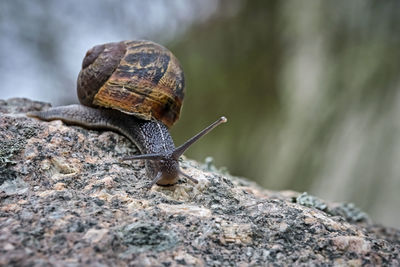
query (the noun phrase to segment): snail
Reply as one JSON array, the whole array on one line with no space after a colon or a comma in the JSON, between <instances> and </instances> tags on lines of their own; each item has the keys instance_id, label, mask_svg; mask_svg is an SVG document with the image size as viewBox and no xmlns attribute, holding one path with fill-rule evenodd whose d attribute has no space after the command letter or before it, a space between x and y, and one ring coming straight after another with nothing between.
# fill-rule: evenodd
<instances>
[{"instance_id":1,"label":"snail","mask_svg":"<svg viewBox=\"0 0 400 267\"><path fill-rule=\"evenodd\" d=\"M88 51L82 63L82 68L78 76L77 85L77 94L81 104L56 107L44 111L30 112L28 116L40 119L45 121L60 120L68 124L76 125L91 129L102 129L115 131L124 135L140 149L140 155L126 156L121 160L145 160L146 173L151 179L149 187L155 185L173 185L178 182L179 176L183 176L195 183L199 182L180 170L178 159L187 149L200 138L222 123L227 121L225 117L220 118L180 146L176 147L168 130L179 118L181 108L184 96L184 76L183 71L177 59L169 50L158 44L150 41L124 41L115 43L109 43L95 46Z\"/></svg>"}]
</instances>

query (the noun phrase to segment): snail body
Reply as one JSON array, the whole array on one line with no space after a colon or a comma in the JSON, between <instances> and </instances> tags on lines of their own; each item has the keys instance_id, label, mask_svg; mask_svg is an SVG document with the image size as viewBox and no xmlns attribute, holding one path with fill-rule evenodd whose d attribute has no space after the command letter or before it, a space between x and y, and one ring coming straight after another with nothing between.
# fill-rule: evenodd
<instances>
[{"instance_id":1,"label":"snail body","mask_svg":"<svg viewBox=\"0 0 400 267\"><path fill-rule=\"evenodd\" d=\"M115 131L124 135L137 146L142 154L125 157L121 160L131 160L144 159L148 176L152 179L150 185L173 185L179 180L179 176L184 176L197 184L197 180L183 173L179 167L179 158L186 150L193 143L220 124L226 122L226 118L222 117L180 146L176 148L168 129L178 120L184 96L184 77L182 69L178 61L170 51L160 45L150 41L124 41L117 43L111 43L95 46L87 52L82 64L82 69L78 75L77 90L80 105L73 105L56 107L43 111L29 113L28 116L47 121L59 119L68 124L77 125L91 129L102 129Z\"/></svg>"}]
</instances>

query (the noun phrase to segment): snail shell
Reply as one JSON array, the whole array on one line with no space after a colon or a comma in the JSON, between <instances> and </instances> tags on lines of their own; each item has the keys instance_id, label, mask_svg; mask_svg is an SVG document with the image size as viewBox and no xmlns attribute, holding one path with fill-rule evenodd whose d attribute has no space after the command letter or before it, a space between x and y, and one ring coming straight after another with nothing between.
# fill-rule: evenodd
<instances>
[{"instance_id":1,"label":"snail shell","mask_svg":"<svg viewBox=\"0 0 400 267\"><path fill-rule=\"evenodd\" d=\"M83 61L81 70L78 77L77 87L78 97L81 103L86 106L112 108L128 114L132 114L146 120L157 120L163 122L167 127L171 127L179 117L184 95L184 76L183 71L176 57L167 49L160 45L150 41L122 41L122 42L97 45L88 51Z\"/></svg>"}]
</instances>

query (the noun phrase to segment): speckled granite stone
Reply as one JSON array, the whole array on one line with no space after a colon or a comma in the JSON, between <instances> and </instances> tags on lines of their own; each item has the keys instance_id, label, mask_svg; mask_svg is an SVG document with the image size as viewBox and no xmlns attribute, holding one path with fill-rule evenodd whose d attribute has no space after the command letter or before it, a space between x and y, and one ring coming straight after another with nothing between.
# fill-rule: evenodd
<instances>
[{"instance_id":1,"label":"speckled granite stone","mask_svg":"<svg viewBox=\"0 0 400 267\"><path fill-rule=\"evenodd\" d=\"M0 100L0 265L31 266L110 266L172 266L187 265L191 266L306 265L376 265L399 266L400 231L372 224L366 215L351 205L327 203L311 196L294 192L274 192L262 189L250 182L229 175L212 166L184 159L181 164L186 172L199 180L197 186L183 178L177 186L167 188L155 186L150 190L144 189L147 179L142 161L121 163L117 160L127 154L137 153L135 147L124 137L111 132L99 132L66 125L59 121L43 122L25 116L26 111L48 108L48 104L22 99L12 99L5 101Z\"/></svg>"}]
</instances>

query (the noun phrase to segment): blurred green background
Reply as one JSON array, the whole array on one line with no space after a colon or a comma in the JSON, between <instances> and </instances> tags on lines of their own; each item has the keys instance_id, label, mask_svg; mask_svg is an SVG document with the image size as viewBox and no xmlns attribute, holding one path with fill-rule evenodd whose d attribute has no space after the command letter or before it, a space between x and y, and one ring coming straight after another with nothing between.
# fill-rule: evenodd
<instances>
[{"instance_id":1,"label":"blurred green background","mask_svg":"<svg viewBox=\"0 0 400 267\"><path fill-rule=\"evenodd\" d=\"M81 62L86 50L96 44L129 39L151 39L169 48L180 60L186 75L186 96L180 120L171 131L178 145L223 114L228 118L228 123L215 130L188 151L187 156L203 162L206 156L214 157L216 166L226 166L231 174L250 178L268 189L305 191L327 200L352 202L369 213L375 222L400 227L400 121L400 1L357 0L321 1L316 0L266 1L215 0L169 1L57 1L41 0L33 1L0 1L0 80L4 82L0 89L0 98L23 96L59 105L77 102L75 85Z\"/></svg>"}]
</instances>

